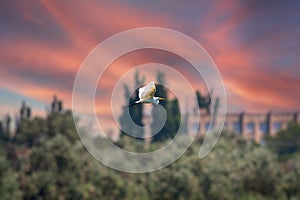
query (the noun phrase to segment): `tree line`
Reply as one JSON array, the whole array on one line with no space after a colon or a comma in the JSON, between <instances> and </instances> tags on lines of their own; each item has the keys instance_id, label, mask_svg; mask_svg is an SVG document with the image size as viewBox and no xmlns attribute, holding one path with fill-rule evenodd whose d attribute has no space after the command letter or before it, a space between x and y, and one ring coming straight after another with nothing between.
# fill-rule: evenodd
<instances>
[{"instance_id":1,"label":"tree line","mask_svg":"<svg viewBox=\"0 0 300 200\"><path fill-rule=\"evenodd\" d=\"M171 165L155 172L142 174L130 174L116 171L103 165L92 157L84 148L77 135L71 111L61 113L54 113L44 118L35 118L22 121L19 131L14 137L4 137L6 133L1 133L0 148L0 199L131 199L240 199L300 199L300 154L299 150L300 138L300 125L291 123L287 130L279 132L275 137L267 139L267 145L261 145L229 132L223 132L219 141L210 154L205 159L199 159L198 152L202 142L201 138L196 140L183 156ZM146 147L142 141L139 141L124 135L116 145L136 151ZM150 149L160 145L160 141L150 144ZM101 137L95 139L101 143Z\"/></svg>"}]
</instances>

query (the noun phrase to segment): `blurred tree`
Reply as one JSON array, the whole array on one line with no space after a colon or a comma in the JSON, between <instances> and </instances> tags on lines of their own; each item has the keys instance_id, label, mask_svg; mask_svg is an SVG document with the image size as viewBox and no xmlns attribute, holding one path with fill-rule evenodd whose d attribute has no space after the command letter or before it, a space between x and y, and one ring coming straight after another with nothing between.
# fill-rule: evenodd
<instances>
[{"instance_id":1,"label":"blurred tree","mask_svg":"<svg viewBox=\"0 0 300 200\"><path fill-rule=\"evenodd\" d=\"M0 198L1 200L22 199L22 192L19 187L19 184L17 178L17 173L11 170L11 167L6 159L6 158L1 155L0 156Z\"/></svg>"},{"instance_id":2,"label":"blurred tree","mask_svg":"<svg viewBox=\"0 0 300 200\"><path fill-rule=\"evenodd\" d=\"M120 115L119 120L121 127L120 133L121 137L125 136L126 134L127 136L127 133L123 131L125 130L129 130L131 129L131 125L128 122L128 114L127 116L126 112L129 108L128 109L125 105L123 108L123 112L121 116ZM131 100L130 99L131 96L129 86L125 84L124 86L123 84L124 92L124 96L126 101L129 100L128 104L129 104Z\"/></svg>"},{"instance_id":3,"label":"blurred tree","mask_svg":"<svg viewBox=\"0 0 300 200\"><path fill-rule=\"evenodd\" d=\"M15 137L15 141L19 144L25 144L29 147L40 144L49 138L55 137L58 134L63 133L67 137L70 142L75 142L78 138L74 121L71 111L67 111L63 113L57 113L49 114L46 120L39 117L35 117L34 119L21 119L19 126L18 131Z\"/></svg>"},{"instance_id":4,"label":"blurred tree","mask_svg":"<svg viewBox=\"0 0 300 200\"><path fill-rule=\"evenodd\" d=\"M54 95L53 98L53 100L51 104L51 113L61 113L63 110L63 103L62 101L58 99L56 95Z\"/></svg>"},{"instance_id":5,"label":"blurred tree","mask_svg":"<svg viewBox=\"0 0 300 200\"><path fill-rule=\"evenodd\" d=\"M144 133L142 128L136 129L133 126L132 128L129 122L128 124L128 117L129 117L126 113L127 109L129 109L129 113L132 120L135 124L142 127L143 125L142 118L143 120L143 104L137 104L132 106L126 107L123 108L123 113L120 117L119 119L121 126L123 130L131 130L131 134L137 136L142 137ZM139 71L136 71L135 76L135 88L136 88L133 94L134 95L130 95L129 87L125 84L124 87L125 92L124 96L126 100L129 100L128 104L132 104L137 101L139 100L138 94L139 88L143 85L145 81L145 77L140 78L140 76ZM122 136L127 133L124 133L121 129L121 136ZM137 138L135 139L142 140L138 138Z\"/></svg>"},{"instance_id":6,"label":"blurred tree","mask_svg":"<svg viewBox=\"0 0 300 200\"><path fill-rule=\"evenodd\" d=\"M63 133L69 140L69 141L73 143L78 140L78 137L76 129L75 124L72 113L72 112L68 110L63 113L55 113L48 115L47 120L47 134L49 137L53 137L57 135L58 134Z\"/></svg>"},{"instance_id":7,"label":"blurred tree","mask_svg":"<svg viewBox=\"0 0 300 200\"><path fill-rule=\"evenodd\" d=\"M292 123L290 123L287 128L288 129L279 131L274 137L271 136L267 137L267 142L272 149L277 152L280 156L285 155L291 155L291 154L296 152L300 152L300 124Z\"/></svg>"},{"instance_id":8,"label":"blurred tree","mask_svg":"<svg viewBox=\"0 0 300 200\"><path fill-rule=\"evenodd\" d=\"M300 155L299 153L291 157L288 161L284 161L283 166L284 173L283 180L283 189L285 192L289 200L290 199L300 199Z\"/></svg>"},{"instance_id":9,"label":"blurred tree","mask_svg":"<svg viewBox=\"0 0 300 200\"><path fill-rule=\"evenodd\" d=\"M198 107L201 109L205 109L208 115L209 113L210 115L210 107L211 101L211 97L208 93L208 96L202 96L199 90L195 92L197 93L196 94L198 105Z\"/></svg>"},{"instance_id":10,"label":"blurred tree","mask_svg":"<svg viewBox=\"0 0 300 200\"><path fill-rule=\"evenodd\" d=\"M151 200L151 197L149 193L149 174L132 174L127 178L126 183L127 181L126 191L127 189L126 195L127 193L126 198L128 200L136 199L145 200Z\"/></svg>"},{"instance_id":11,"label":"blurred tree","mask_svg":"<svg viewBox=\"0 0 300 200\"><path fill-rule=\"evenodd\" d=\"M165 108L167 107L168 97L168 92L164 85L166 85L166 79L164 73L160 71L157 71L157 75L156 80L157 78L156 91L155 96L161 97L167 99L164 101L160 101L160 105L161 105Z\"/></svg>"},{"instance_id":12,"label":"blurred tree","mask_svg":"<svg viewBox=\"0 0 300 200\"><path fill-rule=\"evenodd\" d=\"M185 162L181 158L180 162L172 164L172 165L159 171L149 174L149 178L148 181L150 198L153 199L183 199L181 200L188 199L201 199L201 192L198 187L199 185L199 178L195 177L190 169L190 165Z\"/></svg>"},{"instance_id":13,"label":"blurred tree","mask_svg":"<svg viewBox=\"0 0 300 200\"><path fill-rule=\"evenodd\" d=\"M281 186L282 179L280 178L282 173L278 164L276 156L266 148L262 146L257 146L250 141L240 137L241 136L226 132L223 135L218 144L210 154L203 161L203 171L207 180L203 183L207 191L206 198L211 199L240 199L241 195L247 197L254 196L257 198L264 198L268 196L274 198L282 198L283 192Z\"/></svg>"},{"instance_id":14,"label":"blurred tree","mask_svg":"<svg viewBox=\"0 0 300 200\"><path fill-rule=\"evenodd\" d=\"M199 159L198 154L202 139L196 140L181 158L171 165L155 172L142 174L131 174L118 172L102 165L89 154L77 138L73 123L70 119L71 113L51 116L51 123L46 119L37 118L24 122L22 132L31 133L40 139L42 134L46 137L26 146L19 139L16 143L0 141L0 199L141 199L269 199L300 199L300 187L299 183L300 173L300 155L298 151L294 151L288 160L281 161L268 147L259 145L238 135L224 131L218 143L205 159ZM122 148L130 151L141 152L143 148L143 143L137 141L131 137L123 137L117 144ZM182 147L188 140L183 134L171 150L169 155ZM154 149L164 143L158 141L151 144L149 149ZM167 103L167 109L176 105L175 99ZM100 147L103 143L100 138L95 141ZM165 158L158 156L157 160Z\"/></svg>"},{"instance_id":15,"label":"blurred tree","mask_svg":"<svg viewBox=\"0 0 300 200\"><path fill-rule=\"evenodd\" d=\"M19 126L17 134L16 132L15 138L14 140L19 144L24 144L30 147L37 144L46 138L46 134L48 129L46 123L47 122L43 119L38 117L36 117L32 120L28 119L23 119L21 120Z\"/></svg>"},{"instance_id":16,"label":"blurred tree","mask_svg":"<svg viewBox=\"0 0 300 200\"><path fill-rule=\"evenodd\" d=\"M27 106L25 101L23 101L19 112L20 116L20 119L29 119L31 116L31 108L28 106Z\"/></svg>"},{"instance_id":17,"label":"blurred tree","mask_svg":"<svg viewBox=\"0 0 300 200\"><path fill-rule=\"evenodd\" d=\"M152 142L163 141L167 139L172 138L176 135L181 121L181 117L180 112L178 100L176 98L172 100L168 99L168 92L166 88L163 86L166 84L166 80L164 74L158 70L157 75L157 82L156 86L157 90L156 95L162 97L166 99L165 101L161 101L160 103L164 108L165 109L167 114L167 118L165 124L161 130L157 133L152 133L153 137L152 138ZM161 123L162 119L159 118L159 110L161 110L157 107L153 106L152 109L152 115L157 117L153 119L151 126L152 127L156 127L158 123ZM151 129L154 130L153 128Z\"/></svg>"},{"instance_id":18,"label":"blurred tree","mask_svg":"<svg viewBox=\"0 0 300 200\"><path fill-rule=\"evenodd\" d=\"M179 128L179 127L181 120L181 116L180 114L178 100L176 99L172 99L174 100L168 100L166 110L167 114L167 118L164 126L160 132L153 136L153 141L163 141L167 139L173 138L176 134ZM153 108L153 112L157 111L155 110L157 109Z\"/></svg>"},{"instance_id":19,"label":"blurred tree","mask_svg":"<svg viewBox=\"0 0 300 200\"><path fill-rule=\"evenodd\" d=\"M5 121L6 120L5 122L6 124L6 130L5 131L10 138L11 131L10 128L11 130L11 123L12 119L9 113L8 115L7 113Z\"/></svg>"},{"instance_id":20,"label":"blurred tree","mask_svg":"<svg viewBox=\"0 0 300 200\"><path fill-rule=\"evenodd\" d=\"M1 121L0 122L0 141L4 141L5 142L9 141L10 137L9 138L9 134L6 133L3 127L3 125Z\"/></svg>"}]
</instances>

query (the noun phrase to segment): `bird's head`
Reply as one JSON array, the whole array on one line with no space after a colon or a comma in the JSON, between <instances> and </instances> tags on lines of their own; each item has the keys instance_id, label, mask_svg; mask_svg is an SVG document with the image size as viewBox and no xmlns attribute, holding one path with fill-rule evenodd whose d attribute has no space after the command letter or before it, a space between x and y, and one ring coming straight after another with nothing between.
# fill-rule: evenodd
<instances>
[{"instance_id":1,"label":"bird's head","mask_svg":"<svg viewBox=\"0 0 300 200\"><path fill-rule=\"evenodd\" d=\"M163 100L167 100L164 98L158 97L154 97L155 105L158 105L159 103L159 101Z\"/></svg>"}]
</instances>

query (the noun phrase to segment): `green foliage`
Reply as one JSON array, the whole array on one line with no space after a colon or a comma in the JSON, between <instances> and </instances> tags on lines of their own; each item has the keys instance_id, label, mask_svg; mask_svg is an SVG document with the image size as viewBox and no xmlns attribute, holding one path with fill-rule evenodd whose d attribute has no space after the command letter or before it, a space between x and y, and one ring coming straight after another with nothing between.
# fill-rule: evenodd
<instances>
[{"instance_id":1,"label":"green foliage","mask_svg":"<svg viewBox=\"0 0 300 200\"><path fill-rule=\"evenodd\" d=\"M10 137L9 139L9 134L4 131L3 124L1 120L0 123L0 141L7 141L5 142L9 141Z\"/></svg>"},{"instance_id":2,"label":"green foliage","mask_svg":"<svg viewBox=\"0 0 300 200\"><path fill-rule=\"evenodd\" d=\"M183 199L181 200L188 199L197 199L198 196L197 191L197 186L199 183L197 179L196 180L190 170L179 165L175 165L173 166L150 174L149 183L149 191L151 195L151 199ZM159 183L159 188L158 186Z\"/></svg>"},{"instance_id":3,"label":"green foliage","mask_svg":"<svg viewBox=\"0 0 300 200\"><path fill-rule=\"evenodd\" d=\"M68 139L72 143L76 141L78 137L76 133L76 129L71 111L67 111L64 113L54 113L47 116L46 120L41 118L37 117L31 120L29 119L22 119L18 128L18 132L16 133L15 142L19 144L27 145L29 147L36 145L44 144L42 143L50 138L54 137L59 134L64 134Z\"/></svg>"},{"instance_id":4,"label":"green foliage","mask_svg":"<svg viewBox=\"0 0 300 200\"><path fill-rule=\"evenodd\" d=\"M20 123L18 129L18 133L17 131L15 141L20 144L25 144L30 147L38 143L42 138L46 137L46 135L48 128L44 119L36 117L32 120L26 119L22 119Z\"/></svg>"},{"instance_id":5,"label":"green foliage","mask_svg":"<svg viewBox=\"0 0 300 200\"><path fill-rule=\"evenodd\" d=\"M287 195L288 198L291 199L299 199L300 197L300 191L299 193L300 187L300 155L299 153L295 155L286 162L284 162L283 167L284 172L283 181L283 189Z\"/></svg>"},{"instance_id":6,"label":"green foliage","mask_svg":"<svg viewBox=\"0 0 300 200\"><path fill-rule=\"evenodd\" d=\"M67 137L70 142L73 143L78 140L78 137L76 133L76 129L73 117L71 111L67 111L64 113L54 113L48 116L47 121L47 133L48 137L53 137L57 135L58 134L62 134Z\"/></svg>"},{"instance_id":7,"label":"green foliage","mask_svg":"<svg viewBox=\"0 0 300 200\"><path fill-rule=\"evenodd\" d=\"M0 199L5 200L16 199L22 199L22 192L19 187L19 183L17 179L17 173L13 171L12 170L10 165L6 158L1 155L0 156Z\"/></svg>"},{"instance_id":8,"label":"green foliage","mask_svg":"<svg viewBox=\"0 0 300 200\"><path fill-rule=\"evenodd\" d=\"M79 140L75 131L73 121L70 121L70 113L49 116L45 119L34 119L25 123L19 133L37 136L39 138L35 143L27 139L4 143L0 140L0 199L128 199L140 199L144 200L155 199L243 199L247 200L256 199L299 199L300 195L300 154L296 150L287 160L281 161L277 156L277 152L272 152L268 146L260 146L249 140L244 139L240 136L227 132L223 133L219 142L206 158L199 160L198 153L202 139L196 140L183 156L170 166L152 173L138 174L121 173L107 168L94 159L84 148ZM137 141L129 137L122 137L118 144L122 148L132 151L143 152L146 148L141 141ZM158 142L149 145L148 149L154 149L162 143ZM184 143L187 138L183 135L179 142ZM97 138L100 146L102 138Z\"/></svg>"},{"instance_id":9,"label":"green foliage","mask_svg":"<svg viewBox=\"0 0 300 200\"><path fill-rule=\"evenodd\" d=\"M256 146L250 141L246 141L228 133L224 135L218 145L203 162L203 172L208 175L206 176L210 185L206 186L209 190L207 196L212 199L239 199L239 196L247 191L249 193L262 196L267 195L280 195L281 191L278 187L281 185L280 172L276 156L266 148L261 146Z\"/></svg>"},{"instance_id":10,"label":"green foliage","mask_svg":"<svg viewBox=\"0 0 300 200\"><path fill-rule=\"evenodd\" d=\"M283 171L282 184L283 189L288 199L300 199L300 181L299 183L300 177L300 124L290 123L287 129L279 131L275 136L269 136L267 139L267 143L273 151L277 153L281 161L281 167Z\"/></svg>"},{"instance_id":11,"label":"green foliage","mask_svg":"<svg viewBox=\"0 0 300 200\"><path fill-rule=\"evenodd\" d=\"M291 123L286 130L282 130L277 133L274 137L270 136L267 138L267 142L274 151L275 151L281 156L288 154L291 154L297 152L299 153L300 151L300 125L295 123Z\"/></svg>"}]
</instances>

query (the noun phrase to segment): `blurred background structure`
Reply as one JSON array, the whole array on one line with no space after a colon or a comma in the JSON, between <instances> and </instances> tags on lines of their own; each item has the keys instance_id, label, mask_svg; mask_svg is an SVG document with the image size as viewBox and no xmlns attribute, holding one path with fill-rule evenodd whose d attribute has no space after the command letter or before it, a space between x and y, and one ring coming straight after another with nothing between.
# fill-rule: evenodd
<instances>
[{"instance_id":1,"label":"blurred background structure","mask_svg":"<svg viewBox=\"0 0 300 200\"><path fill-rule=\"evenodd\" d=\"M157 92L165 98L167 99L163 104L170 116L168 118L165 126L160 132L149 141L158 141L173 137L177 130L181 121L178 119L181 117L176 115L184 115L183 128L182 130L188 135L193 131L198 131L198 137L205 135L212 121L222 117L222 114L216 112L218 104L215 104L215 108L211 110L211 101L218 101L218 97L213 98L209 95L205 96L201 96L200 92L196 90L197 102L195 106L198 106L200 110L200 122L198 121L197 113L193 110L186 110L186 113L180 113L177 101L176 99L170 100L168 97L168 91L161 85L157 85ZM265 138L268 136L273 136L278 132L286 129L290 123L300 123L300 112L273 112L271 111L267 113L250 113L246 112L238 113L227 113L225 117L224 129L241 135L245 138L254 140L259 143L265 143ZM18 130L22 120L29 120L31 117L31 107L27 105L23 100L18 115L13 118L8 114L0 119L0 133L7 133L10 135L14 135ZM130 114L134 122L141 126L144 126L148 119L144 119L150 116L143 116L143 104L130 107ZM51 111L46 111L47 115L63 112L63 102L54 95L50 105ZM131 102L135 102L137 98L138 89L134 92L132 97L128 96L130 93L128 86L124 86L125 92L125 98L129 98ZM138 81L139 75L137 72L136 79L136 86L142 85L144 81ZM150 135L152 133L141 132L132 135ZM108 136L117 135L110 130ZM158 72L158 77L162 78L164 75L160 72ZM120 135L128 135L121 130ZM122 115L120 116L120 121L122 126ZM128 130L134 131L134 129L126 128ZM177 118L175 122L173 119ZM152 130L149 128L148 132ZM123 124L125 126L128 124Z\"/></svg>"},{"instance_id":2,"label":"blurred background structure","mask_svg":"<svg viewBox=\"0 0 300 200\"><path fill-rule=\"evenodd\" d=\"M278 131L287 129L289 123L300 123L299 117L300 113L298 112L284 112L280 113L278 112L270 112L268 113L249 113L245 112L239 113L227 113L225 119L224 129L234 132L241 135L246 138L255 140L257 142L264 142L265 137L269 135L274 136ZM200 135L204 135L209 128L209 124L211 120L211 114L201 114L200 120L199 131L198 131ZM194 120L193 116L196 114L191 114L188 119L189 123L188 128L191 129L197 127L199 122ZM221 117L219 114L217 117Z\"/></svg>"}]
</instances>

